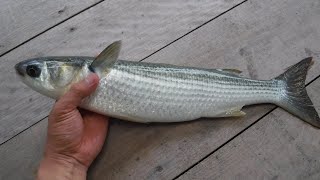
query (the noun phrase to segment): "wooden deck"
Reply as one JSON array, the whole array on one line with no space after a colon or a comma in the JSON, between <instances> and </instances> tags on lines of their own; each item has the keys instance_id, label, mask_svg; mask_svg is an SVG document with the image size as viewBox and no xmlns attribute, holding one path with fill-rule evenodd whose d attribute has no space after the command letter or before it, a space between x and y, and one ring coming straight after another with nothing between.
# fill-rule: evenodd
<instances>
[{"instance_id":1,"label":"wooden deck","mask_svg":"<svg viewBox=\"0 0 320 180\"><path fill-rule=\"evenodd\" d=\"M33 179L39 162L41 158L46 136L47 116L53 101L33 91L22 84L16 76L13 67L19 61L38 56L61 55L76 55L95 56L114 40L123 40L123 46L120 58L135 61L155 62L211 68L234 68L242 70L245 76L258 79L270 79L283 72L285 68L309 56L313 56L315 63L310 70L307 79L307 90L317 109L320 110L320 82L318 78L320 74L320 0L273 0L269 1L259 0L178 0L174 1L120 0L101 1L95 0L44 1L38 0L13 0L0 2L0 118L0 179L12 180L25 179ZM307 124L283 110L272 105L247 106L244 110L247 114L244 118L206 119L184 123L146 125L116 120L112 120L107 141L100 155L89 170L88 179L320 179L320 130Z\"/></svg>"}]
</instances>

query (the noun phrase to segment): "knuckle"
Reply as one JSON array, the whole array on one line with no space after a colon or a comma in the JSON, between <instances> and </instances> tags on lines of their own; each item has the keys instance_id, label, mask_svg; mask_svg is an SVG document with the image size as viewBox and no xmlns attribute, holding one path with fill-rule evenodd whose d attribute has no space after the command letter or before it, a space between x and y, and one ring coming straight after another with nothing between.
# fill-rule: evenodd
<instances>
[{"instance_id":1,"label":"knuckle","mask_svg":"<svg viewBox=\"0 0 320 180\"><path fill-rule=\"evenodd\" d=\"M78 96L82 96L83 92L83 91L80 85L76 84L75 84L73 85L72 85L70 89L72 93L73 93Z\"/></svg>"},{"instance_id":2,"label":"knuckle","mask_svg":"<svg viewBox=\"0 0 320 180\"><path fill-rule=\"evenodd\" d=\"M57 102L54 106L51 112L50 113L51 116L55 117L59 117L65 115L63 114L68 114L73 111L73 107L69 104L63 104L59 102Z\"/></svg>"}]
</instances>

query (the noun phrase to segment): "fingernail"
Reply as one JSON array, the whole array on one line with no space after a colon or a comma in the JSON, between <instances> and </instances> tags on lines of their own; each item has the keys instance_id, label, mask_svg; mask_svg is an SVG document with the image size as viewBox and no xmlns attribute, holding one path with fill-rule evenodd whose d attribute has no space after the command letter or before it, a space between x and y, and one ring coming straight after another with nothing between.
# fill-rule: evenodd
<instances>
[{"instance_id":1,"label":"fingernail","mask_svg":"<svg viewBox=\"0 0 320 180\"><path fill-rule=\"evenodd\" d=\"M94 75L95 76L94 74L90 74L86 77L85 82L89 85L87 86L92 86L96 83L95 79Z\"/></svg>"}]
</instances>

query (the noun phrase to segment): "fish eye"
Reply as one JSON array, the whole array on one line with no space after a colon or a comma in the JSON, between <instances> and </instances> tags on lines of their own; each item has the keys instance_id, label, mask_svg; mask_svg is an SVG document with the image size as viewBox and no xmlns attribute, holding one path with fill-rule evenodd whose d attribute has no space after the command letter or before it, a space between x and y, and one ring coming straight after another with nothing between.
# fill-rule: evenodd
<instances>
[{"instance_id":1,"label":"fish eye","mask_svg":"<svg viewBox=\"0 0 320 180\"><path fill-rule=\"evenodd\" d=\"M31 77L39 77L41 73L41 71L39 67L35 65L28 65L26 69L26 73Z\"/></svg>"}]
</instances>

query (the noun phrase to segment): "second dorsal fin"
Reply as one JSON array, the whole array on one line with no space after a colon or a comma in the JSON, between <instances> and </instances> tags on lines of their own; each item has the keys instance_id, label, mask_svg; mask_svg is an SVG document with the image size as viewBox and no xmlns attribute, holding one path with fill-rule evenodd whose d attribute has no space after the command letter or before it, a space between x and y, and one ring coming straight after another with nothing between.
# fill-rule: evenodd
<instances>
[{"instance_id":1,"label":"second dorsal fin","mask_svg":"<svg viewBox=\"0 0 320 180\"><path fill-rule=\"evenodd\" d=\"M216 69L219 71L223 72L236 76L240 76L242 72L242 71L235 69Z\"/></svg>"}]
</instances>

